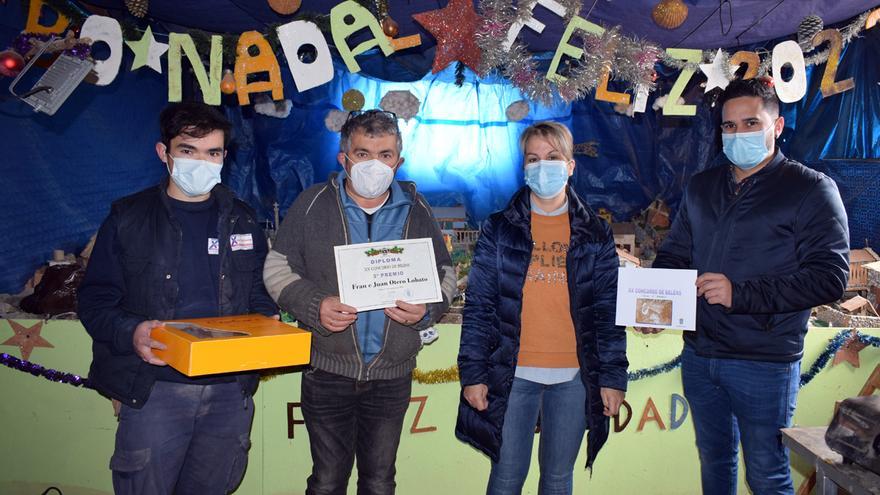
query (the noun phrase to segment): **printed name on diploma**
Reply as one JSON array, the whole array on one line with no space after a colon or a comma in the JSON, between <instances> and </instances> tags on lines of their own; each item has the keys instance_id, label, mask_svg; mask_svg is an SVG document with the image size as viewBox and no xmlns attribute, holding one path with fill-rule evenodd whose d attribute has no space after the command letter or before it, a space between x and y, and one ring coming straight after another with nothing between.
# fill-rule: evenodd
<instances>
[{"instance_id":1,"label":"printed name on diploma","mask_svg":"<svg viewBox=\"0 0 880 495\"><path fill-rule=\"evenodd\" d=\"M440 289L432 238L425 238L347 245L334 247L336 262L338 283L341 301L356 308L360 311L392 307L400 300L413 304L418 304L442 301L442 293Z\"/></svg>"}]
</instances>

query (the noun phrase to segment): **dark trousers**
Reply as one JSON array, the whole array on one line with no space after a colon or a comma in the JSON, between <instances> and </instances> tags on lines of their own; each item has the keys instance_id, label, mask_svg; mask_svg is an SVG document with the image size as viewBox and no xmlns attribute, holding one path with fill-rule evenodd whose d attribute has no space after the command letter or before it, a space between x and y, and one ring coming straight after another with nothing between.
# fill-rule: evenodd
<instances>
[{"instance_id":1,"label":"dark trousers","mask_svg":"<svg viewBox=\"0 0 880 495\"><path fill-rule=\"evenodd\" d=\"M408 407L411 394L411 375L390 380L359 381L312 368L303 374L301 399L303 415L309 436L313 468L307 482L306 495L345 495L355 458L358 470L357 493L363 495L393 494L395 490L396 458L404 417Z\"/></svg>"},{"instance_id":2,"label":"dark trousers","mask_svg":"<svg viewBox=\"0 0 880 495\"><path fill-rule=\"evenodd\" d=\"M686 345L682 354L682 379L685 396L690 404L701 466L702 492L707 495L735 495L737 490L738 446L742 444L747 483L754 495L794 495L789 463L789 453L782 443L780 429L789 427L795 409L800 375L800 362L782 363L699 357L691 347Z\"/></svg>"},{"instance_id":3,"label":"dark trousers","mask_svg":"<svg viewBox=\"0 0 880 495\"><path fill-rule=\"evenodd\" d=\"M110 462L113 478L114 493L118 495L142 494L209 495L230 493L238 486L244 474L250 442L249 435L254 411L252 398L243 395L241 387L237 382L209 385L197 385L156 381L148 400L140 410L123 405L120 411L115 450Z\"/></svg>"}]
</instances>

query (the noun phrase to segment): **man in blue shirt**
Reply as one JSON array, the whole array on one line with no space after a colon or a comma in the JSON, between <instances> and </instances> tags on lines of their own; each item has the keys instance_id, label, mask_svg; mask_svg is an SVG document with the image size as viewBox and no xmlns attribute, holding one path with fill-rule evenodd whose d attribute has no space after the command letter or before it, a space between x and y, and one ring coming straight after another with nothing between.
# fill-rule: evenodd
<instances>
[{"instance_id":1,"label":"man in blue shirt","mask_svg":"<svg viewBox=\"0 0 880 495\"><path fill-rule=\"evenodd\" d=\"M156 145L157 156L169 174L160 184L116 201L99 231L83 283L78 289L79 317L93 340L93 360L88 378L98 391L120 403L116 447L110 462L115 494L222 494L230 492L240 483L246 465L253 408L252 398L259 377L253 372L191 378L169 367L152 352L165 346L151 338L151 331L164 320L255 313L270 315L278 313L262 282L262 265L268 245L251 209L219 182L231 126L224 116L206 104L186 102L169 105L160 115L161 139Z\"/></svg>"},{"instance_id":2,"label":"man in blue shirt","mask_svg":"<svg viewBox=\"0 0 880 495\"><path fill-rule=\"evenodd\" d=\"M302 407L311 447L313 470L307 482L306 494L345 494L355 457L358 465L358 494L393 494L395 487L395 460L404 418L410 399L412 373L421 344L419 332L438 321L455 295L456 282L449 254L429 207L412 182L397 181L393 177L404 161L401 155L402 141L394 114L372 110L352 115L342 128L338 158L345 174L332 174L328 181L303 191L288 211L265 263L264 280L271 296L313 334L311 367L302 378ZM444 301L430 304L412 304L399 300L394 307L363 312L340 302L333 246L370 242L431 237Z\"/></svg>"}]
</instances>

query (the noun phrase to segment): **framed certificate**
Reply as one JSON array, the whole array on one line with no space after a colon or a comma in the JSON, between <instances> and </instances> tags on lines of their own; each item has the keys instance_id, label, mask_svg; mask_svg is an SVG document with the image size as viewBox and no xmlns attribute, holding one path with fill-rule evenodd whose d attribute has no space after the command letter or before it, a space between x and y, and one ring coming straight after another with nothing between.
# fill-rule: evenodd
<instances>
[{"instance_id":1,"label":"framed certificate","mask_svg":"<svg viewBox=\"0 0 880 495\"><path fill-rule=\"evenodd\" d=\"M341 302L354 307L361 311L394 307L396 299L415 304L438 302L442 301L442 294L438 277L432 239L428 238L413 239L344 245L334 247L339 292Z\"/></svg>"},{"instance_id":2,"label":"framed certificate","mask_svg":"<svg viewBox=\"0 0 880 495\"><path fill-rule=\"evenodd\" d=\"M616 324L626 326L689 330L696 330L696 286L697 270L642 268L619 268L616 311Z\"/></svg>"}]
</instances>

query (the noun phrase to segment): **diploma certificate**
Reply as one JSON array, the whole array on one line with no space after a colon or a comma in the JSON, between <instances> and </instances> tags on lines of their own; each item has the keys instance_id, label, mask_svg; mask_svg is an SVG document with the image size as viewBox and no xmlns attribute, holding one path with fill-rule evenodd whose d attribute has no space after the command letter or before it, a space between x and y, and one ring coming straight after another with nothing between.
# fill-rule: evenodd
<instances>
[{"instance_id":1,"label":"diploma certificate","mask_svg":"<svg viewBox=\"0 0 880 495\"><path fill-rule=\"evenodd\" d=\"M696 286L697 270L639 268L619 268L618 277L616 324L625 326L688 330L695 330L696 322Z\"/></svg>"},{"instance_id":2,"label":"diploma certificate","mask_svg":"<svg viewBox=\"0 0 880 495\"><path fill-rule=\"evenodd\" d=\"M387 308L396 306L395 301L400 300L413 304L429 303L443 301L437 269L432 239L426 238L345 245L334 247L338 284L341 302L354 307L359 311Z\"/></svg>"}]
</instances>

